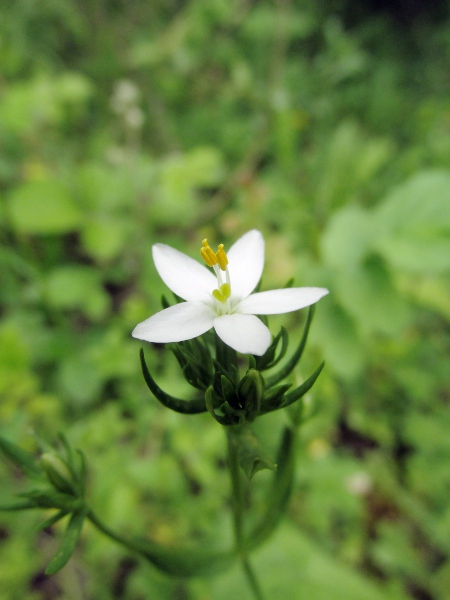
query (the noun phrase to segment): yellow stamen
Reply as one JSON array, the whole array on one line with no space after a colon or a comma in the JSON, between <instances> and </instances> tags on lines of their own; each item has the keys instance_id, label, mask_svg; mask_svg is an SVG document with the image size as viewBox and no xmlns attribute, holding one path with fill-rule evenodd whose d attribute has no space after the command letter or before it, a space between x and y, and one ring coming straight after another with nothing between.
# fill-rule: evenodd
<instances>
[{"instance_id":1,"label":"yellow stamen","mask_svg":"<svg viewBox=\"0 0 450 600\"><path fill-rule=\"evenodd\" d=\"M212 249L209 245L207 239L202 240L202 247L200 250L201 255L206 264L211 267L215 265L220 261Z\"/></svg>"},{"instance_id":2,"label":"yellow stamen","mask_svg":"<svg viewBox=\"0 0 450 600\"><path fill-rule=\"evenodd\" d=\"M228 259L226 253L224 249L224 244L220 244L216 253L217 260L222 271L225 271L228 263Z\"/></svg>"},{"instance_id":3,"label":"yellow stamen","mask_svg":"<svg viewBox=\"0 0 450 600\"><path fill-rule=\"evenodd\" d=\"M222 303L224 303L226 302L226 298L218 289L214 289L216 290L213 290L212 294L215 299Z\"/></svg>"},{"instance_id":4,"label":"yellow stamen","mask_svg":"<svg viewBox=\"0 0 450 600\"><path fill-rule=\"evenodd\" d=\"M230 297L231 293L231 287L229 283L225 283L220 286L220 292L225 299L227 299Z\"/></svg>"}]
</instances>

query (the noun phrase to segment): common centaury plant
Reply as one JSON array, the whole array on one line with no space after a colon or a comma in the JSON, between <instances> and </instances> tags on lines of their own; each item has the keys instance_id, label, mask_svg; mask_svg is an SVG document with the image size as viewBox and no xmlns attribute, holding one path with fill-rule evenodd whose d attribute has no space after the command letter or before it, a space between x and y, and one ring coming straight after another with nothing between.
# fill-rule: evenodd
<instances>
[{"instance_id":1,"label":"common centaury plant","mask_svg":"<svg viewBox=\"0 0 450 600\"><path fill-rule=\"evenodd\" d=\"M264 264L264 238L258 230L245 233L226 253L223 243L214 252L207 240L203 240L200 254L207 266L164 244L153 245L153 258L159 275L180 301L171 306L164 300L165 308L135 327L133 337L149 342L166 344L176 357L184 378L196 391L193 399L176 398L161 389L148 369L142 348L139 357L145 382L156 399L167 408L186 415L208 412L223 429L227 439L227 463L230 475L234 533L234 546L221 551L195 546L167 546L150 539L123 537L104 524L86 498L86 463L83 453L73 450L65 437L61 436L63 450L46 452L38 459L9 440L0 437L0 449L30 477L37 480L37 486L21 494L19 500L1 508L5 510L23 510L32 508L53 509L58 511L41 525L46 527L69 515L69 520L58 551L47 567L46 574L53 574L64 566L74 551L85 519L110 538L144 558L169 575L180 577L199 576L226 568L236 560L240 561L255 599L263 599L263 592L249 560L249 554L272 534L285 511L293 484L296 433L304 417L302 398L311 389L323 367L323 362L298 388L286 381L302 357L317 301L329 292L325 288L295 287L253 293L260 280ZM292 406L296 401L298 409L289 411L288 424L283 429L276 458L267 456L252 428L253 422L262 415ZM266 324L266 316L294 311L305 307L309 309L301 340L288 358L289 337L285 328L273 337ZM273 476L264 505L256 522L246 527L245 487L260 469L273 469Z\"/></svg>"}]
</instances>

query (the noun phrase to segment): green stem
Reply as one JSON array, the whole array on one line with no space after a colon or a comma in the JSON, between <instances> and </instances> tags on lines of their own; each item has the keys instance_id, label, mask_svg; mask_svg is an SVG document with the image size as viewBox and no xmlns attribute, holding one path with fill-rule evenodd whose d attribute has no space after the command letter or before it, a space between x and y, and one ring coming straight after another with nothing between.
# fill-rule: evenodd
<instances>
[{"instance_id":1,"label":"green stem","mask_svg":"<svg viewBox=\"0 0 450 600\"><path fill-rule=\"evenodd\" d=\"M244 537L243 524L243 512L244 508L243 495L242 480L240 472L237 445L230 427L227 431L228 453L228 465L230 473L231 485L231 502L233 513L234 531L237 555L239 555L243 569L250 587L256 600L265 600L255 574L250 564L247 553L248 553Z\"/></svg>"},{"instance_id":2,"label":"green stem","mask_svg":"<svg viewBox=\"0 0 450 600\"><path fill-rule=\"evenodd\" d=\"M247 557L242 557L242 565L248 581L254 595L257 600L264 600L264 597L258 581Z\"/></svg>"},{"instance_id":3,"label":"green stem","mask_svg":"<svg viewBox=\"0 0 450 600\"><path fill-rule=\"evenodd\" d=\"M141 554L141 549L130 540L124 538L116 533L103 523L90 508L87 514L87 519L100 531L111 539L132 551Z\"/></svg>"}]
</instances>

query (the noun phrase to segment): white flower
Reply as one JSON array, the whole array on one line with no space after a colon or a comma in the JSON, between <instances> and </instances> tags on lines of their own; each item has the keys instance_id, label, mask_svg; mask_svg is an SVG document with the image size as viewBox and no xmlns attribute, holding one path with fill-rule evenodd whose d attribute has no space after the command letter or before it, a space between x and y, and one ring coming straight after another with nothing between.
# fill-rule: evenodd
<instances>
[{"instance_id":1,"label":"white flower","mask_svg":"<svg viewBox=\"0 0 450 600\"><path fill-rule=\"evenodd\" d=\"M171 291L186 301L160 311L136 326L132 333L132 337L151 342L160 343L179 342L199 336L214 327L217 334L225 343L237 351L246 354L263 355L271 343L271 335L268 329L256 315L280 314L297 310L313 304L328 293L328 289L315 287L289 288L251 294L261 278L264 262L264 238L258 230L251 230L242 236L226 254L221 244L215 254L205 239L200 253L207 264L213 268L213 272L188 256L169 246L162 244L155 244L152 249L155 266L162 279Z\"/></svg>"}]
</instances>

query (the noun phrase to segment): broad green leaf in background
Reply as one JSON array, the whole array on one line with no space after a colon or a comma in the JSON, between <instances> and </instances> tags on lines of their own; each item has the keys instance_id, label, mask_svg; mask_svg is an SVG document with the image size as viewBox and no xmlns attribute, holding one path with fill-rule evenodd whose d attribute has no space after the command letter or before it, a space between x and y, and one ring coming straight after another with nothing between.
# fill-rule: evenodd
<instances>
[{"instance_id":1,"label":"broad green leaf in background","mask_svg":"<svg viewBox=\"0 0 450 600\"><path fill-rule=\"evenodd\" d=\"M336 304L329 301L320 306L320 318L316 319L311 337L313 341L317 341L324 350L326 363L337 373L342 376L350 379L356 376L362 369L365 361L364 350L361 340L359 338L353 322L349 315L340 307Z\"/></svg>"},{"instance_id":2,"label":"broad green leaf in background","mask_svg":"<svg viewBox=\"0 0 450 600\"><path fill-rule=\"evenodd\" d=\"M335 212L332 216L321 238L321 242L323 257L328 266L351 272L355 266L360 265L367 254L370 250L370 246L373 234L373 230L370 217L370 213L357 205L351 204Z\"/></svg>"},{"instance_id":3,"label":"broad green leaf in background","mask_svg":"<svg viewBox=\"0 0 450 600\"><path fill-rule=\"evenodd\" d=\"M374 246L392 267L412 273L437 274L450 271L450 171L438 170L422 171L392 191L373 213L373 226L376 232Z\"/></svg>"},{"instance_id":4,"label":"broad green leaf in background","mask_svg":"<svg viewBox=\"0 0 450 600\"><path fill-rule=\"evenodd\" d=\"M30 79L22 80L6 86L0 102L0 120L3 126L10 132L21 135L35 131L47 126L60 126L70 114L74 112L76 117L83 112L92 93L92 87L88 78L84 74L66 71L55 76L42 73L36 74Z\"/></svg>"},{"instance_id":5,"label":"broad green leaf in background","mask_svg":"<svg viewBox=\"0 0 450 600\"><path fill-rule=\"evenodd\" d=\"M61 234L77 229L83 216L73 201L69 191L64 184L55 179L47 179L32 182L28 182L16 187L9 195L8 202L10 218L14 228L18 233L37 234Z\"/></svg>"},{"instance_id":6,"label":"broad green leaf in background","mask_svg":"<svg viewBox=\"0 0 450 600\"><path fill-rule=\"evenodd\" d=\"M91 267L79 265L70 266L69 265L56 268L50 272L45 283L45 297L52 306L58 309L78 309L84 312L88 316L95 319L101 318L105 314L109 307L109 297L102 287L101 274L99 271Z\"/></svg>"},{"instance_id":7,"label":"broad green leaf in background","mask_svg":"<svg viewBox=\"0 0 450 600\"><path fill-rule=\"evenodd\" d=\"M399 592L392 592L356 573L347 566L335 560L318 547L303 534L286 522L278 531L271 543L256 552L252 562L257 573L266 597L272 599L278 598L286 600L406 600L407 596ZM239 568L235 566L231 571L219 576L211 582L212 591L211 600L227 600L232 597L238 597L242 600L251 600L253 597Z\"/></svg>"},{"instance_id":8,"label":"broad green leaf in background","mask_svg":"<svg viewBox=\"0 0 450 600\"><path fill-rule=\"evenodd\" d=\"M374 256L359 267L342 271L336 275L335 286L337 297L343 306L355 319L362 330L368 332L380 332L389 335L399 334L411 319L411 309L408 303L398 292L393 285L391 276L381 259Z\"/></svg>"},{"instance_id":9,"label":"broad green leaf in background","mask_svg":"<svg viewBox=\"0 0 450 600\"><path fill-rule=\"evenodd\" d=\"M134 190L132 185L133 181L129 170L122 165L114 167L100 163L92 162L85 162L76 170L75 182L80 205L94 214L109 215L127 215L135 200Z\"/></svg>"},{"instance_id":10,"label":"broad green leaf in background","mask_svg":"<svg viewBox=\"0 0 450 600\"><path fill-rule=\"evenodd\" d=\"M178 223L183 219L191 223L199 207L198 191L204 188L214 187L220 184L224 174L223 158L220 152L214 147L198 147L185 154L170 155L161 165L158 180L158 185L151 208L151 215L159 222L166 224Z\"/></svg>"},{"instance_id":11,"label":"broad green leaf in background","mask_svg":"<svg viewBox=\"0 0 450 600\"><path fill-rule=\"evenodd\" d=\"M124 248L127 240L128 234L130 228L128 223L123 218L115 217L97 217L93 216L84 223L81 235L81 240L84 247L91 257L100 261L112 260L118 256Z\"/></svg>"}]
</instances>

